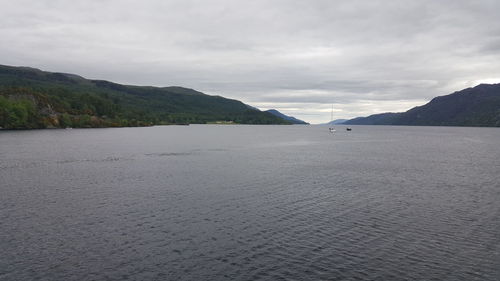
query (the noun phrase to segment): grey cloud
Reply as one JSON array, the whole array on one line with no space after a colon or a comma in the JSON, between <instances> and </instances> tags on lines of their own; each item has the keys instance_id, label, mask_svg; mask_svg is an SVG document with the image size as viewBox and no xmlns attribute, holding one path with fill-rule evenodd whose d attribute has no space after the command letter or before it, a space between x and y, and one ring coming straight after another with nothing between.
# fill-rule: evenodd
<instances>
[{"instance_id":1,"label":"grey cloud","mask_svg":"<svg viewBox=\"0 0 500 281\"><path fill-rule=\"evenodd\" d=\"M24 0L12 1L0 0L1 64L26 65L53 71L67 72L129 84L165 86L178 85L241 100L265 108L274 107L312 122L327 122L329 104L335 103L337 118L374 113L378 110L395 111L423 103L433 97L474 85L477 81L500 78L500 23L497 19L500 2L491 0L471 1L350 0L340 1L323 0L309 1L287 0L265 1L203 0L149 1L114 0L98 1Z\"/></svg>"}]
</instances>

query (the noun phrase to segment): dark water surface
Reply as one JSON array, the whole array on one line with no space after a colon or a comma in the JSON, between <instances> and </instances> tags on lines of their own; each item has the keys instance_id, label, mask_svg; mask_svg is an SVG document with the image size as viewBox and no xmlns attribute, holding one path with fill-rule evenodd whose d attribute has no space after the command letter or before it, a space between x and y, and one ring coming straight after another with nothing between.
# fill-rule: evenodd
<instances>
[{"instance_id":1,"label":"dark water surface","mask_svg":"<svg viewBox=\"0 0 500 281\"><path fill-rule=\"evenodd\" d=\"M324 126L225 126L196 125L143 128L13 131L0 131L0 280L442 280L500 280L500 128L463 128L354 126L352 132L346 132L340 125L336 135L331 135Z\"/></svg>"}]
</instances>

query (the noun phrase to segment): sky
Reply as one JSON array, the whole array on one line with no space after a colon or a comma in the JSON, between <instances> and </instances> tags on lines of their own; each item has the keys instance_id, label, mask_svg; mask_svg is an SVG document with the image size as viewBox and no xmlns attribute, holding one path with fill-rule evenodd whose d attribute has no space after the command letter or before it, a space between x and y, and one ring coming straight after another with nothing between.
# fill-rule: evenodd
<instances>
[{"instance_id":1,"label":"sky","mask_svg":"<svg viewBox=\"0 0 500 281\"><path fill-rule=\"evenodd\" d=\"M482 83L500 83L500 1L492 0L417 0L372 0L360 1L312 0L308 1L282 0L178 0L71 0L0 0L0 64L35 67L48 71L72 73L93 79L102 79L124 84L189 87L209 94L237 99L263 110L272 108L312 123L328 123L333 104L334 119L359 117L377 113L403 111L430 101L433 97L447 94Z\"/></svg>"}]
</instances>

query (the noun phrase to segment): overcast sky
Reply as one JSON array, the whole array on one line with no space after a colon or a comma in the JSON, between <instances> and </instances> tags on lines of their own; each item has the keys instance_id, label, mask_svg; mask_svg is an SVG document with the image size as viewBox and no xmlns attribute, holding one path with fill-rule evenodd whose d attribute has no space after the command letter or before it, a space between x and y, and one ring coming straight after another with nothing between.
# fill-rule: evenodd
<instances>
[{"instance_id":1,"label":"overcast sky","mask_svg":"<svg viewBox=\"0 0 500 281\"><path fill-rule=\"evenodd\" d=\"M196 89L203 92L241 100L260 109L276 108L282 112L313 123L329 122L332 103L334 107L334 118L349 118L390 111L404 111L414 106L424 104L432 98L484 82L500 83L500 0L482 1L395 0L391 1L279 0L202 0L196 1L132 0L0 0L0 64L34 67L49 71L75 73L88 78L103 79L126 84L163 86L177 85Z\"/></svg>"}]
</instances>

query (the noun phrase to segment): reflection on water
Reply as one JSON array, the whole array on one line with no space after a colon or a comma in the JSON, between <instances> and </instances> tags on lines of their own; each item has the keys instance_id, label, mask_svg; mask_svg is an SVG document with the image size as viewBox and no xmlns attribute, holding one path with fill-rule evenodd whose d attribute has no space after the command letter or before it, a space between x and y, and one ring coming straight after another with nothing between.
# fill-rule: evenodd
<instances>
[{"instance_id":1,"label":"reflection on water","mask_svg":"<svg viewBox=\"0 0 500 281\"><path fill-rule=\"evenodd\" d=\"M322 126L204 126L200 125L142 128L23 131L0 132L0 250L0 280L120 280L124 279L145 280L500 280L500 161L500 130L493 128L459 128L356 126L348 133L341 126L333 136Z\"/></svg>"}]
</instances>

